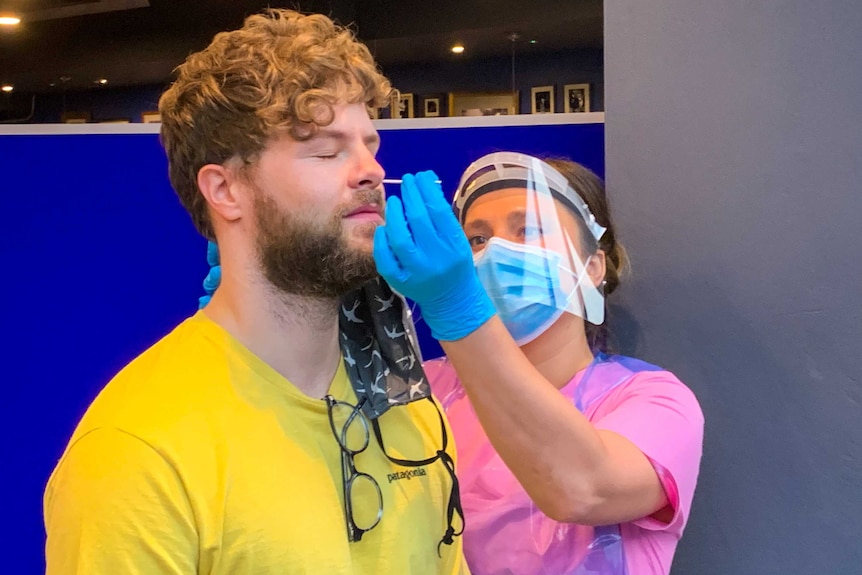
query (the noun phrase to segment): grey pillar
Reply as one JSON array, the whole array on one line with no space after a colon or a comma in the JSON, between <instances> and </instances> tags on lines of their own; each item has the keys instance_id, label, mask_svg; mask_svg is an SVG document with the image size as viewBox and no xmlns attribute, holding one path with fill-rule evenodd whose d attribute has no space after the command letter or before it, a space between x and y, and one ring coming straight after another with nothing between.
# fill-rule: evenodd
<instances>
[{"instance_id":1,"label":"grey pillar","mask_svg":"<svg viewBox=\"0 0 862 575\"><path fill-rule=\"evenodd\" d=\"M677 554L674 575L862 574L862 160L862 4L857 0L807 2L800 0L605 0L606 174L617 219L634 264L617 313L622 348L672 369L699 395L707 420L705 455L691 522Z\"/></svg>"}]
</instances>

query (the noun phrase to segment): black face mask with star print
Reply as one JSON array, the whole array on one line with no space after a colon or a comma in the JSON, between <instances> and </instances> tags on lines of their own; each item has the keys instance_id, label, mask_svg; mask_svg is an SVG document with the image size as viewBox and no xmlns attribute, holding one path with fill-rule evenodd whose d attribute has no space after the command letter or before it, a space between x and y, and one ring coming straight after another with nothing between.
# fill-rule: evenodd
<instances>
[{"instance_id":1,"label":"black face mask with star print","mask_svg":"<svg viewBox=\"0 0 862 575\"><path fill-rule=\"evenodd\" d=\"M415 340L412 321L405 300L394 292L384 280L378 277L346 295L342 300L339 317L340 333L340 344L347 373L358 399L366 398L362 409L369 419L376 419L391 407L430 397L431 393L422 365L422 359Z\"/></svg>"},{"instance_id":2,"label":"black face mask with star print","mask_svg":"<svg viewBox=\"0 0 862 575\"><path fill-rule=\"evenodd\" d=\"M437 462L444 466L452 480L447 510L447 528L438 544L438 554L441 544L451 545L463 531L464 520L460 498L460 492L454 461L448 451L448 436L443 414L433 397L425 375L410 313L405 300L394 292L382 278L378 277L343 297L339 316L340 344L348 376L363 412L370 420L376 440L386 457L395 464L410 468L421 467ZM441 444L434 453L421 454L416 460L391 456L386 450L379 417L394 406L399 406L425 399L433 404L439 416L441 432Z\"/></svg>"}]
</instances>

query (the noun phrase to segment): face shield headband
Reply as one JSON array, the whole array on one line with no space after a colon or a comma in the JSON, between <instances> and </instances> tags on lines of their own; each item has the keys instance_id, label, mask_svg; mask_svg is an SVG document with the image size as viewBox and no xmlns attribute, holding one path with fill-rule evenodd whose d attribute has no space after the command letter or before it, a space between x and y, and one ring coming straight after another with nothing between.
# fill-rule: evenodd
<instances>
[{"instance_id":1,"label":"face shield headband","mask_svg":"<svg viewBox=\"0 0 862 575\"><path fill-rule=\"evenodd\" d=\"M581 218L597 244L606 230L598 223L585 202L560 172L542 160L525 154L513 152L496 152L479 158L466 169L460 181L453 200L453 205L456 216L462 225L467 211L471 204L484 194L503 189L521 187L549 194Z\"/></svg>"}]
</instances>

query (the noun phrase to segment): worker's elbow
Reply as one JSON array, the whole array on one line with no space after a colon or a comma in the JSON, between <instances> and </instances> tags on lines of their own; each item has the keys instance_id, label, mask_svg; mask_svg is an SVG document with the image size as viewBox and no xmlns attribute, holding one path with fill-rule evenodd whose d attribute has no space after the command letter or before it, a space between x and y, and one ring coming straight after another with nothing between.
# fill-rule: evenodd
<instances>
[{"instance_id":1,"label":"worker's elbow","mask_svg":"<svg viewBox=\"0 0 862 575\"><path fill-rule=\"evenodd\" d=\"M597 517L601 514L602 502L600 498L592 492L579 490L577 491L571 490L564 493L559 493L545 499L541 503L536 502L540 510L551 519L563 523L569 523L587 525L595 525Z\"/></svg>"}]
</instances>

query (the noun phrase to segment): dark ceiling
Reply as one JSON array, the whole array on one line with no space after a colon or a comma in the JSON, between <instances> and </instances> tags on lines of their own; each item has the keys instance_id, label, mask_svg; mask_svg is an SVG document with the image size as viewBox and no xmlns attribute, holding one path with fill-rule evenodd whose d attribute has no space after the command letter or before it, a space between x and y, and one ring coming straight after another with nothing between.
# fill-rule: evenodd
<instances>
[{"instance_id":1,"label":"dark ceiling","mask_svg":"<svg viewBox=\"0 0 862 575\"><path fill-rule=\"evenodd\" d=\"M324 13L344 23L353 22L359 37L368 45L385 71L386 66L510 54L513 47L508 35L518 32L515 48L520 52L543 52L602 47L602 0L296 0L285 2L267 2L247 0L0 0L0 14L17 13L23 20L17 28L0 27L0 84L12 84L16 93L29 92L43 93L59 89L96 89L99 78L107 78L109 87L168 83L173 70L190 52L204 48L216 32L241 26L243 18L270 5ZM456 42L464 43L466 50L460 57L449 53L449 47Z\"/></svg>"}]
</instances>

